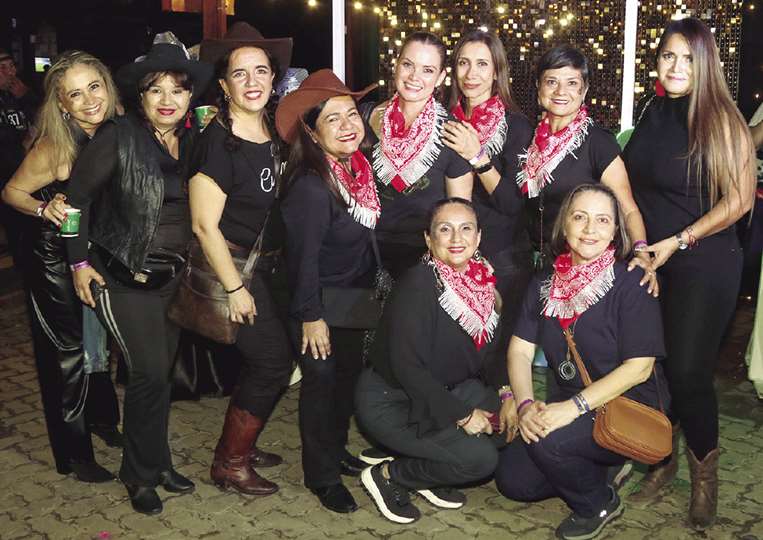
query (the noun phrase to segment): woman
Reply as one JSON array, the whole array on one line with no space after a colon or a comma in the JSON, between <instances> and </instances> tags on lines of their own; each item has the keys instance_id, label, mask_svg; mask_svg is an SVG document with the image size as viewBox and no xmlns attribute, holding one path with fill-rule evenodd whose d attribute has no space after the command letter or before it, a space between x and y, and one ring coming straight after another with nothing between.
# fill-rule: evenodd
<instances>
[{"instance_id":1,"label":"woman","mask_svg":"<svg viewBox=\"0 0 763 540\"><path fill-rule=\"evenodd\" d=\"M646 234L641 214L633 199L627 173L621 158L619 146L614 136L594 123L584 102L589 86L589 71L587 59L579 50L569 45L560 45L546 52L539 61L536 72L539 104L544 111L543 118L536 128L531 144L520 160L520 170L516 179L521 191L527 198L531 227L530 234L534 249L539 253L538 267L547 267L551 263L547 250L552 228L565 197L575 186L585 183L601 182L613 190L623 211L628 234L637 250L646 246ZM657 296L659 287L647 253L638 252L630 267L639 266L647 270L641 284L648 284L648 291Z\"/></svg>"},{"instance_id":2,"label":"woman","mask_svg":"<svg viewBox=\"0 0 763 540\"><path fill-rule=\"evenodd\" d=\"M161 485L169 492L188 493L194 489L194 483L173 470L168 438L171 363L177 346L178 330L166 317L166 308L178 284L178 277L191 233L185 182L187 177L185 161L193 143L191 130L186 128L188 107L194 93L202 92L211 75L212 67L189 59L187 51L170 32L158 35L147 55L124 67L117 74L128 96L137 98L138 110L106 123L82 153L72 172L68 202L82 212L78 236L67 240L68 257L73 271L74 286L81 301L97 309L98 315L122 350L130 374L124 397L124 451L119 477L125 484L134 510L148 514L159 514L164 507L154 487Z\"/></svg>"},{"instance_id":3,"label":"woman","mask_svg":"<svg viewBox=\"0 0 763 540\"><path fill-rule=\"evenodd\" d=\"M292 368L292 354L284 326L277 315L267 271L255 271L250 289L245 288L233 260L233 254L245 260L264 228L267 217L275 202L280 174L280 149L266 112L280 66L288 66L291 53L291 39L266 40L250 25L242 22L234 25L223 39L202 42L201 59L216 63L216 75L219 84L217 117L204 131L189 188L192 225L209 265L227 291L231 320L241 324L235 345L244 361L235 392L230 401L221 435L216 448L210 476L215 484L253 495L269 495L279 490L277 485L259 476L253 467L269 467L283 463L280 456L258 450L255 444L278 398L288 382Z\"/></svg>"},{"instance_id":4,"label":"woman","mask_svg":"<svg viewBox=\"0 0 763 540\"><path fill-rule=\"evenodd\" d=\"M305 484L328 510L345 513L358 509L354 499L342 482L340 474L358 476L364 465L346 451L349 422L353 412L353 391L361 366L364 331L330 326L321 300L324 288L371 287L376 269L371 243L371 234L379 219L380 206L370 165L358 148L364 137L364 125L354 102L376 87L370 86L359 92L352 92L328 69L311 74L298 89L282 99L276 112L276 126L281 137L292 146L286 173L285 194L281 206L286 232L288 278L291 290L290 329L296 348L301 351L300 363L303 376L300 389L299 423L302 442L302 462Z\"/></svg>"},{"instance_id":5,"label":"woman","mask_svg":"<svg viewBox=\"0 0 763 540\"><path fill-rule=\"evenodd\" d=\"M532 135L532 129L527 119L519 113L511 97L509 69L504 47L496 34L476 30L463 36L454 49L451 68L456 84L451 85L449 105L452 115L460 121L448 121L445 126L444 144L455 151L465 160L473 162L475 181L472 197L482 225L482 238L480 250L494 268L497 281L496 286L503 303L499 335L493 342L493 364L499 368L502 377L506 378L505 353L526 287L532 274L532 255L522 207L523 202L515 181L518 170L518 157L529 145Z\"/></svg>"},{"instance_id":6,"label":"woman","mask_svg":"<svg viewBox=\"0 0 763 540\"><path fill-rule=\"evenodd\" d=\"M666 372L674 404L672 414L677 442L679 424L685 436L692 483L689 521L700 530L713 524L717 510L718 416L713 377L722 337L734 311L741 275L742 255L733 224L752 207L754 188L754 149L749 132L726 87L715 42L711 31L696 18L670 22L663 33L657 51L657 73L667 95L650 100L623 154L637 201L645 217L654 267L659 269L667 351ZM637 499L650 499L673 480L677 470L677 443L671 457L648 472Z\"/></svg>"},{"instance_id":7,"label":"woman","mask_svg":"<svg viewBox=\"0 0 763 540\"><path fill-rule=\"evenodd\" d=\"M40 218L44 223L34 243L34 256L30 258L29 281L31 295L33 338L38 376L50 443L58 473L72 473L83 482L101 482L111 480L115 477L95 462L89 424L97 424L108 436L113 444L119 444L118 422L119 414L116 395L108 372L92 372L94 359L90 358L83 345L92 335L82 336L90 330L99 334L104 332L97 321L83 329L83 307L76 296L65 256L63 240L58 229L65 218L67 179L79 152L104 121L114 116L118 98L117 92L108 69L96 58L81 51L68 51L58 57L47 72L45 78L45 97L39 116L39 135L32 148L2 193L5 202L21 213ZM42 200L32 195L39 190Z\"/></svg>"},{"instance_id":8,"label":"woman","mask_svg":"<svg viewBox=\"0 0 763 540\"><path fill-rule=\"evenodd\" d=\"M394 80L396 93L392 98L373 109L369 118L370 140L374 145L372 161L382 205L382 217L376 230L384 266L395 279L418 262L425 249L420 232L426 228L426 215L433 204L447 195L471 198L472 176L469 164L449 148L443 148L443 127L449 115L434 95L446 77L446 49L439 37L425 32L415 32L405 39L395 65Z\"/></svg>"},{"instance_id":9,"label":"woman","mask_svg":"<svg viewBox=\"0 0 763 540\"><path fill-rule=\"evenodd\" d=\"M498 437L480 438L481 433L492 434L491 420L500 407L498 392L485 386L477 377L485 357L486 347L498 323L494 278L477 251L481 234L475 209L469 201L459 198L449 198L437 202L431 211L425 239L429 252L422 261L397 282L385 308L370 356L372 367L364 372L356 390L358 421L375 439L398 454L393 461L375 465L364 470L361 476L363 484L384 517L396 523L410 523L421 517L418 509L409 502L408 491L416 492L439 508L461 508L467 498L452 487L478 481L492 474L497 462Z\"/></svg>"},{"instance_id":10,"label":"woman","mask_svg":"<svg viewBox=\"0 0 763 540\"><path fill-rule=\"evenodd\" d=\"M607 484L607 467L622 464L625 458L597 445L592 436L595 409L622 394L653 407L660 405L656 377L651 377L656 358L664 355L659 305L657 300L639 287L640 271L628 273L626 259L631 249L623 214L613 191L600 184L585 184L574 188L564 200L553 230L551 248L557 256L552 277L547 282L536 276L531 283L508 352L508 368L514 400L503 405L501 412L502 421L518 416L521 438L501 452L495 477L498 490L509 499L530 502L559 496L573 511L556 529L557 536L564 539L593 538L610 521L623 512L622 503L613 487ZM533 398L532 363L536 345L542 347L558 384L545 403ZM569 352L563 329L570 331L593 383L585 387Z\"/></svg>"}]
</instances>

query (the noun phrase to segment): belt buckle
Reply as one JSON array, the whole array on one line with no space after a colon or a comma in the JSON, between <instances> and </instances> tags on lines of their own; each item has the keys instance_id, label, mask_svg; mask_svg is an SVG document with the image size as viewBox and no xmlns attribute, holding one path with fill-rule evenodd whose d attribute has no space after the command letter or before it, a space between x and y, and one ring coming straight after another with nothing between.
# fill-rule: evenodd
<instances>
[{"instance_id":1,"label":"belt buckle","mask_svg":"<svg viewBox=\"0 0 763 540\"><path fill-rule=\"evenodd\" d=\"M133 276L133 280L139 283L144 284L148 282L149 276L147 273L141 272L135 272Z\"/></svg>"}]
</instances>

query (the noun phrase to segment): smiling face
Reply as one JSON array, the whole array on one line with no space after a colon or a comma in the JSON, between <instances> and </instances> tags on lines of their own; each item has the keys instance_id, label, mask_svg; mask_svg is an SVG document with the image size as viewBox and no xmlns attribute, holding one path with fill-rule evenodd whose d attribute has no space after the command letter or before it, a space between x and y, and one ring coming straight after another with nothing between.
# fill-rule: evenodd
<instances>
[{"instance_id":1,"label":"smiling face","mask_svg":"<svg viewBox=\"0 0 763 540\"><path fill-rule=\"evenodd\" d=\"M364 126L362 119L357 109L354 99L350 96L338 96L329 99L325 104L316 121L316 127L312 132L312 136L324 152L338 160L350 157L359 147L365 135Z\"/></svg>"},{"instance_id":2,"label":"smiling face","mask_svg":"<svg viewBox=\"0 0 763 540\"><path fill-rule=\"evenodd\" d=\"M418 102L428 100L435 90L444 80L446 74L443 68L443 61L436 46L427 44L417 41L412 41L402 50L395 67L394 78L395 87L401 99L410 102Z\"/></svg>"},{"instance_id":3,"label":"smiling face","mask_svg":"<svg viewBox=\"0 0 763 540\"><path fill-rule=\"evenodd\" d=\"M550 115L562 118L573 116L577 113L583 102L587 92L587 88L580 70L568 66L560 68L545 70L540 77L538 92L540 104Z\"/></svg>"},{"instance_id":4,"label":"smiling face","mask_svg":"<svg viewBox=\"0 0 763 540\"><path fill-rule=\"evenodd\" d=\"M85 64L79 64L73 66L66 71L61 79L59 86L59 108L64 112L68 112L85 132L92 134L104 120L108 108L110 97L105 83L100 73L94 68Z\"/></svg>"},{"instance_id":5,"label":"smiling face","mask_svg":"<svg viewBox=\"0 0 763 540\"><path fill-rule=\"evenodd\" d=\"M613 241L617 228L616 203L608 194L597 191L582 191L574 197L570 204L564 223L564 236L570 248L573 265L582 264L593 261L602 254Z\"/></svg>"},{"instance_id":6,"label":"smiling face","mask_svg":"<svg viewBox=\"0 0 763 540\"><path fill-rule=\"evenodd\" d=\"M466 98L471 106L479 105L491 97L493 86L496 76L494 64L490 50L486 44L478 41L473 41L465 44L460 50L456 63L456 78L459 89Z\"/></svg>"},{"instance_id":7,"label":"smiling face","mask_svg":"<svg viewBox=\"0 0 763 540\"><path fill-rule=\"evenodd\" d=\"M254 47L245 47L234 50L231 54L225 79L220 79L219 82L226 94L230 96L230 108L232 113L250 113L262 111L266 105L271 95L274 76L268 57L262 49Z\"/></svg>"},{"instance_id":8,"label":"smiling face","mask_svg":"<svg viewBox=\"0 0 763 540\"><path fill-rule=\"evenodd\" d=\"M668 38L658 55L657 70L659 80L669 97L675 98L690 94L693 88L693 57L687 41L681 34L675 33Z\"/></svg>"},{"instance_id":9,"label":"smiling face","mask_svg":"<svg viewBox=\"0 0 763 540\"><path fill-rule=\"evenodd\" d=\"M187 113L191 97L191 91L178 84L174 76L167 74L152 83L147 89L140 94L142 106L146 117L154 127L161 131L175 127L178 123Z\"/></svg>"},{"instance_id":10,"label":"smiling face","mask_svg":"<svg viewBox=\"0 0 763 540\"><path fill-rule=\"evenodd\" d=\"M469 261L479 246L481 236L474 211L466 205L458 203L449 203L441 207L433 217L430 229L425 235L426 243L432 256L459 271L465 271Z\"/></svg>"}]
</instances>

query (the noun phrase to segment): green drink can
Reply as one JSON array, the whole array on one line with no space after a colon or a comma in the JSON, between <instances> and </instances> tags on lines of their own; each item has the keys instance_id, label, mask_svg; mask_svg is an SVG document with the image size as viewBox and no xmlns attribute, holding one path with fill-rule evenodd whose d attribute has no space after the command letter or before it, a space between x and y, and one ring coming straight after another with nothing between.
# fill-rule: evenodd
<instances>
[{"instance_id":1,"label":"green drink can","mask_svg":"<svg viewBox=\"0 0 763 540\"><path fill-rule=\"evenodd\" d=\"M79 229L81 212L80 209L72 208L66 208L65 210L66 216L60 228L60 236L66 238L77 237L79 233Z\"/></svg>"}]
</instances>

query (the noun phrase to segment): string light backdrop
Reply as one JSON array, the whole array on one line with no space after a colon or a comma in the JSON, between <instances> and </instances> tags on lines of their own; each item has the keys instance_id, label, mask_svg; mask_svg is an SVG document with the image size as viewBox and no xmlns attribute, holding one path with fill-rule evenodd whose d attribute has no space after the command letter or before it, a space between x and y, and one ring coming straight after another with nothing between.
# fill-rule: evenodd
<instances>
[{"instance_id":1,"label":"string light backdrop","mask_svg":"<svg viewBox=\"0 0 763 540\"><path fill-rule=\"evenodd\" d=\"M589 59L591 83L587 101L594 117L603 125L615 131L619 128L622 93L625 9L625 0L592 0L570 1L517 0L510 3L487 0L387 0L386 5L378 5L380 24L380 84L389 96L394 62L404 38L417 30L430 31L442 37L450 54L462 34L473 29L497 31L506 48L512 77L512 91L518 106L533 119L538 113L534 68L537 61L548 48L561 43L571 43L582 49ZM673 17L697 16L710 26L716 37L730 90L736 98L739 80L739 54L742 2L738 0L644 0L639 2L636 46L635 101L652 89L656 77L654 54L663 27Z\"/></svg>"}]
</instances>

